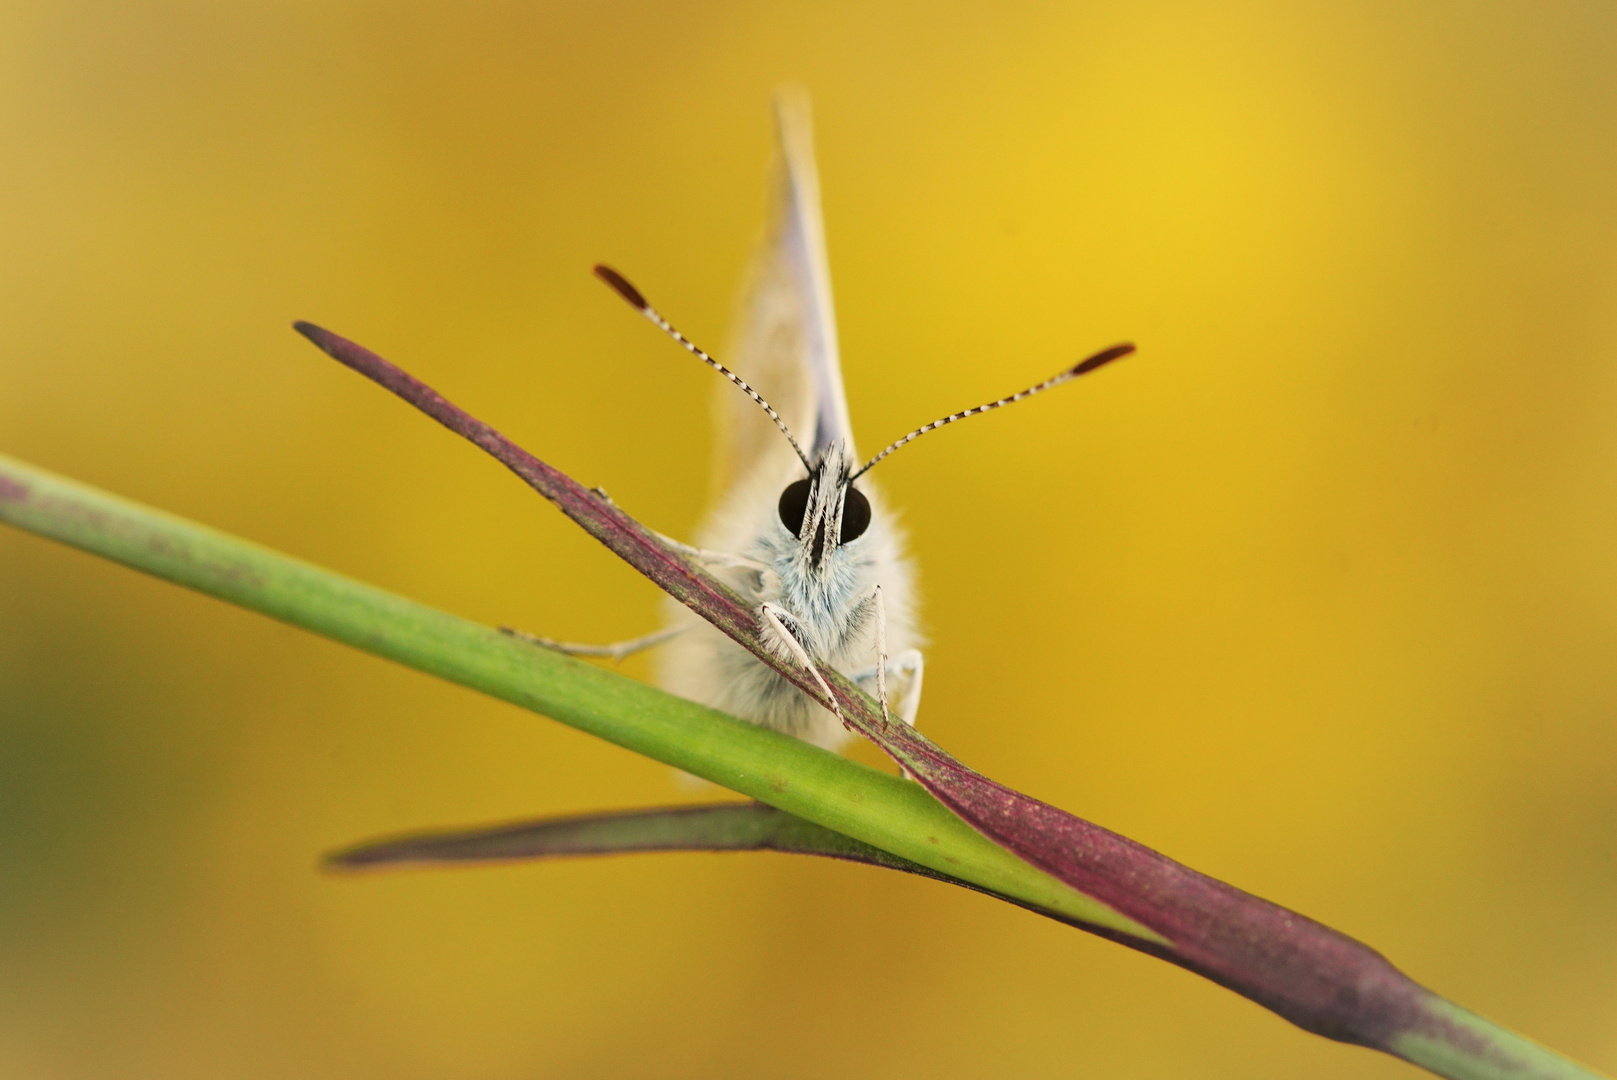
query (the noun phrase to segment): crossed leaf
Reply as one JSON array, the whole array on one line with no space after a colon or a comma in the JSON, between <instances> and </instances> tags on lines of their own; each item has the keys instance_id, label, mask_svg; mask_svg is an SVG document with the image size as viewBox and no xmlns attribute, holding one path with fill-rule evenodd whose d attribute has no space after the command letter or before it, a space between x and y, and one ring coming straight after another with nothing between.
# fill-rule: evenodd
<instances>
[{"instance_id":1,"label":"crossed leaf","mask_svg":"<svg viewBox=\"0 0 1617 1080\"><path fill-rule=\"evenodd\" d=\"M492 455L620 557L877 743L917 782L901 780L622 677L247 543L0 457L0 519L532 709L751 796L763 803L631 812L399 838L359 845L330 859L338 867L477 861L658 850L777 850L849 859L930 876L981 891L1195 971L1322 1036L1383 1050L1456 1080L1597 1077L1594 1073L1420 987L1370 948L1317 922L1191 870L1159 853L977 774L906 724L884 722L878 704L834 670L823 670L830 700L810 673L775 656L762 642L757 616L735 593L610 502L525 451L400 369L354 343L304 322L296 328L334 358L380 384Z\"/></svg>"}]
</instances>

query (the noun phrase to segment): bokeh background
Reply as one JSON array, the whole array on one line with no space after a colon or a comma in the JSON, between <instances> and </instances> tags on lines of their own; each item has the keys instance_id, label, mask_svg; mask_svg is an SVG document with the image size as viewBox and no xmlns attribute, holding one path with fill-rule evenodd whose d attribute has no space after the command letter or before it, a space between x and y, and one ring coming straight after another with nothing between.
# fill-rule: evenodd
<instances>
[{"instance_id":1,"label":"bokeh background","mask_svg":"<svg viewBox=\"0 0 1617 1080\"><path fill-rule=\"evenodd\" d=\"M914 539L931 639L923 727L975 767L1370 942L1436 990L1607 1071L1617 1067L1617 18L1606 3L632 3L50 3L0 8L0 450L472 617L587 641L634 636L655 624L658 595L491 461L319 354L287 328L305 317L371 345L663 531L688 534L707 499L712 380L587 275L594 260L617 263L698 341L719 343L762 213L773 85L794 78L814 93L830 250L853 416L864 445L1025 384L1100 346L1131 337L1141 354L1089 381L918 444L882 467ZM12 1077L1396 1077L1408 1066L1314 1038L1190 974L976 895L868 869L774 856L669 856L340 880L316 872L320 852L374 832L713 797L677 786L667 769L547 721L9 529L0 533L0 1072Z\"/></svg>"}]
</instances>

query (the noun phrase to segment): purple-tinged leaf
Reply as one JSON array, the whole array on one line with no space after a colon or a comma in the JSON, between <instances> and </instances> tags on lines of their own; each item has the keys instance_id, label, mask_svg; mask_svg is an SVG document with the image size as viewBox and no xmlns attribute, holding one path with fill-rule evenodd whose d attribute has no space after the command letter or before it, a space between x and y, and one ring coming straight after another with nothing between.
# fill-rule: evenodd
<instances>
[{"instance_id":1,"label":"purple-tinged leaf","mask_svg":"<svg viewBox=\"0 0 1617 1080\"><path fill-rule=\"evenodd\" d=\"M1096 929L1068 915L935 870L763 803L726 803L547 818L459 829L413 832L363 841L326 855L322 864L333 871L368 871L402 867L505 864L551 858L670 852L721 852L766 851L824 857L882 867L942 881L1000 899L1068 925Z\"/></svg>"},{"instance_id":2,"label":"purple-tinged leaf","mask_svg":"<svg viewBox=\"0 0 1617 1080\"><path fill-rule=\"evenodd\" d=\"M553 858L673 852L723 852L766 851L824 857L882 867L949 883L1003 900L1062 923L1095 932L1106 932L1067 914L940 872L763 803L730 803L668 807L610 813L554 817L456 829L419 831L362 841L328 854L321 863L332 871L369 871L409 867L506 864Z\"/></svg>"},{"instance_id":3,"label":"purple-tinged leaf","mask_svg":"<svg viewBox=\"0 0 1617 1080\"><path fill-rule=\"evenodd\" d=\"M362 842L329 854L322 862L333 870L360 870L396 866L518 862L554 857L685 851L773 851L829 857L888 867L965 885L957 880L766 804L729 802L532 820L460 829L409 833Z\"/></svg>"},{"instance_id":4,"label":"purple-tinged leaf","mask_svg":"<svg viewBox=\"0 0 1617 1080\"><path fill-rule=\"evenodd\" d=\"M1085 924L1085 928L1197 972L1316 1034L1383 1050L1457 1077L1590 1077L1594 1075L1460 1009L1413 982L1372 949L1319 923L1196 872L1152 850L975 773L906 724L885 721L875 701L832 668L821 672L832 696L828 700L813 674L775 655L762 641L758 616L736 593L664 543L616 506L525 451L389 362L339 336L302 321L295 328L329 355L395 393L499 460L615 553L884 749L936 798L986 838L1152 932L1151 938Z\"/></svg>"}]
</instances>

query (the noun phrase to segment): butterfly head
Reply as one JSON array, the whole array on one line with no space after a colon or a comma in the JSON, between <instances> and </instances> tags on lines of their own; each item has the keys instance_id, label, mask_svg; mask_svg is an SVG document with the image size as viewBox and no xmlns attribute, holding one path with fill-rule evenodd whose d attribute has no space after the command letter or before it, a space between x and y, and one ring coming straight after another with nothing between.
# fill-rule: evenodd
<instances>
[{"instance_id":1,"label":"butterfly head","mask_svg":"<svg viewBox=\"0 0 1617 1080\"><path fill-rule=\"evenodd\" d=\"M781 493L777 509L780 523L797 541L797 558L816 571L826 564L837 550L864 535L871 522L871 506L866 496L852 485L851 477L855 466L845 442L837 440L825 447L809 476L790 483Z\"/></svg>"}]
</instances>

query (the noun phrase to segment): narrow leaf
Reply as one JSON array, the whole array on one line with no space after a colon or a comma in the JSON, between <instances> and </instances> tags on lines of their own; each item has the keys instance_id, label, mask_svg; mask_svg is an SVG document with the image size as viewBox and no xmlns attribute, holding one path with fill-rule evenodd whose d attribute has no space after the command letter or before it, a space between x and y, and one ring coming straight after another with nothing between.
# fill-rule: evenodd
<instances>
[{"instance_id":1,"label":"narrow leaf","mask_svg":"<svg viewBox=\"0 0 1617 1080\"><path fill-rule=\"evenodd\" d=\"M558 857L682 851L771 851L822 856L893 868L981 889L765 804L749 802L658 808L602 814L548 818L461 829L416 832L361 842L328 855L323 862L329 869L356 870L396 866L516 862Z\"/></svg>"},{"instance_id":2,"label":"narrow leaf","mask_svg":"<svg viewBox=\"0 0 1617 1080\"><path fill-rule=\"evenodd\" d=\"M393 392L498 459L624 560L880 746L938 800L984 836L1090 898L1106 913L1097 932L1203 975L1319 1035L1386 1051L1455 1077L1588 1077L1590 1073L1450 1004L1414 982L1369 947L1312 920L1189 869L1155 851L975 773L908 725L885 721L876 702L833 668L821 671L832 696L828 700L814 675L775 654L764 644L756 615L735 592L666 545L613 504L545 464L393 364L338 335L301 321L295 327L330 356Z\"/></svg>"},{"instance_id":3,"label":"narrow leaf","mask_svg":"<svg viewBox=\"0 0 1617 1080\"><path fill-rule=\"evenodd\" d=\"M1060 911L944 873L767 805L754 802L670 807L612 813L555 817L457 829L417 831L360 842L326 855L322 864L333 871L367 871L407 867L513 863L553 858L670 852L720 852L767 851L824 857L888 868L955 885L1000 899L1065 924L1093 931L1097 928Z\"/></svg>"}]
</instances>

